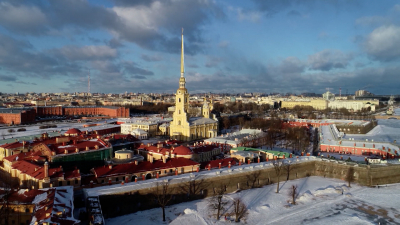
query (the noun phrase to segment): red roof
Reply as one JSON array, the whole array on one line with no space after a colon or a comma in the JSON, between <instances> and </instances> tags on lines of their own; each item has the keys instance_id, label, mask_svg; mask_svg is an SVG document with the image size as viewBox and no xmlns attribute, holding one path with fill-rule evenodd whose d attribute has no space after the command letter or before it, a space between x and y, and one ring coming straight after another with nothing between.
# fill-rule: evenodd
<instances>
[{"instance_id":1,"label":"red roof","mask_svg":"<svg viewBox=\"0 0 400 225\"><path fill-rule=\"evenodd\" d=\"M31 159L37 161L41 160L44 157L40 157L41 153L42 152L36 152L30 151L32 152L23 152L9 156L3 158L3 160L6 160L10 162L19 161L21 161L28 158L29 159Z\"/></svg>"},{"instance_id":2,"label":"red roof","mask_svg":"<svg viewBox=\"0 0 400 225\"><path fill-rule=\"evenodd\" d=\"M143 144L142 144L137 148L139 149L143 149L149 152L156 153L164 155L170 154L183 155L192 155L193 153L191 149L187 147L183 146L174 147L169 146L165 146L158 148L157 146L153 145L148 146Z\"/></svg>"},{"instance_id":3,"label":"red roof","mask_svg":"<svg viewBox=\"0 0 400 225\"><path fill-rule=\"evenodd\" d=\"M77 147L79 151L85 151L87 146L90 150L95 150L96 148L95 146L97 145L99 149L103 148L108 147L106 143L100 139L91 139L93 140L83 141L76 141L75 144L73 143L65 145L65 146L61 143L57 144L53 144L47 145L49 149L53 151L57 154L65 154L65 151L67 151L67 154L75 153Z\"/></svg>"},{"instance_id":4,"label":"red roof","mask_svg":"<svg viewBox=\"0 0 400 225\"><path fill-rule=\"evenodd\" d=\"M41 190L33 189L35 190L22 189L19 191L15 191L11 193L9 198L8 200L12 203L17 203L17 202L21 204L31 204L37 195L44 193L46 191Z\"/></svg>"},{"instance_id":5,"label":"red roof","mask_svg":"<svg viewBox=\"0 0 400 225\"><path fill-rule=\"evenodd\" d=\"M1 145L0 146L1 147L5 149L11 149L23 147L23 143L21 143L17 141L16 142L10 143L8 145L8 143Z\"/></svg>"},{"instance_id":6,"label":"red roof","mask_svg":"<svg viewBox=\"0 0 400 225\"><path fill-rule=\"evenodd\" d=\"M97 178L98 177L103 177L119 175L131 174L140 172L144 172L165 169L176 168L186 166L195 166L200 164L189 159L183 158L171 158L165 163L162 161L155 161L152 163L148 161L143 161L137 165L133 162L125 164L120 164L109 166L105 166L94 168L93 170Z\"/></svg>"},{"instance_id":7,"label":"red roof","mask_svg":"<svg viewBox=\"0 0 400 225\"><path fill-rule=\"evenodd\" d=\"M75 128L73 128L69 129L69 130L64 133L66 134L79 134L82 132L80 130Z\"/></svg>"},{"instance_id":8,"label":"red roof","mask_svg":"<svg viewBox=\"0 0 400 225\"><path fill-rule=\"evenodd\" d=\"M106 138L112 138L112 137L116 140L118 140L123 139L129 141L139 141L139 139L138 139L132 135L130 134L114 134L116 135L112 136L111 135L104 138L108 139Z\"/></svg>"},{"instance_id":9,"label":"red roof","mask_svg":"<svg viewBox=\"0 0 400 225\"><path fill-rule=\"evenodd\" d=\"M190 148L186 147L181 145L182 146L179 146L173 149L173 153L179 155L192 155L193 153Z\"/></svg>"},{"instance_id":10,"label":"red roof","mask_svg":"<svg viewBox=\"0 0 400 225\"><path fill-rule=\"evenodd\" d=\"M12 168L18 170L22 173L26 174L38 180L43 180L44 178L44 166L36 164L32 162L30 162L22 160L12 164ZM80 174L79 170L76 170L63 172L62 168L49 168L49 176L51 180L53 178L64 177L64 179L68 179L79 178Z\"/></svg>"}]
</instances>

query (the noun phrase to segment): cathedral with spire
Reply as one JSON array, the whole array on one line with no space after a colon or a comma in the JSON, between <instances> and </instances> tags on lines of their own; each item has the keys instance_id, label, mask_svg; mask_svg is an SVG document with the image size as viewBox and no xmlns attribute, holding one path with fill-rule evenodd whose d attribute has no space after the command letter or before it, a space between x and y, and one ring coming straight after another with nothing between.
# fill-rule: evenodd
<instances>
[{"instance_id":1,"label":"cathedral with spire","mask_svg":"<svg viewBox=\"0 0 400 225\"><path fill-rule=\"evenodd\" d=\"M182 28L181 43L181 75L179 81L179 87L176 93L176 99L175 110L173 114L173 120L170 124L170 134L171 138L183 141L188 141L205 138L211 138L217 136L218 126L218 121L214 118L210 118L210 113L212 109L212 102L208 103L207 99L204 99L204 103L202 109L201 117L190 117L188 111L189 107L189 94L186 88L186 81L184 75L184 45L183 30Z\"/></svg>"}]
</instances>

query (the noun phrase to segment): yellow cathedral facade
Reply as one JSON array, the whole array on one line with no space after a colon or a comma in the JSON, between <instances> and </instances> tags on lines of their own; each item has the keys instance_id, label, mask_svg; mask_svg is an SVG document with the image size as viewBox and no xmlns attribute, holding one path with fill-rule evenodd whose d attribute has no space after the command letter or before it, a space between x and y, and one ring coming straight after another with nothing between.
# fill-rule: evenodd
<instances>
[{"instance_id":1,"label":"yellow cathedral facade","mask_svg":"<svg viewBox=\"0 0 400 225\"><path fill-rule=\"evenodd\" d=\"M210 118L210 113L212 109L212 101L210 105L205 98L204 103L202 109L201 117L190 117L188 113L189 103L189 94L185 86L186 82L184 75L184 46L183 31L182 29L181 42L181 75L179 81L179 88L177 89L176 96L175 112L173 114L173 119L170 124L170 135L172 139L176 139L182 141L188 141L205 138L211 138L217 136L218 126L218 120Z\"/></svg>"}]
</instances>

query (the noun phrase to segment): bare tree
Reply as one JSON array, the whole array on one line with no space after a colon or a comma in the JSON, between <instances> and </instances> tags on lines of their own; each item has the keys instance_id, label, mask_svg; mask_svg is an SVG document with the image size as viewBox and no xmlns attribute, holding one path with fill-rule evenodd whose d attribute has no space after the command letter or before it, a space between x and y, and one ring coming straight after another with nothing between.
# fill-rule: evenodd
<instances>
[{"instance_id":1,"label":"bare tree","mask_svg":"<svg viewBox=\"0 0 400 225\"><path fill-rule=\"evenodd\" d=\"M259 170L257 171L255 171L247 175L246 176L248 184L251 188L254 188L259 187L259 179L261 175L261 171Z\"/></svg>"},{"instance_id":2,"label":"bare tree","mask_svg":"<svg viewBox=\"0 0 400 225\"><path fill-rule=\"evenodd\" d=\"M163 221L166 221L165 216L165 208L171 200L172 198L171 190L169 186L169 184L167 180L164 180L164 182L157 182L156 185L155 198L157 202L162 209L162 213Z\"/></svg>"},{"instance_id":3,"label":"bare tree","mask_svg":"<svg viewBox=\"0 0 400 225\"><path fill-rule=\"evenodd\" d=\"M247 207L242 201L240 198L234 198L232 204L232 210L231 214L235 216L235 222L240 222L240 219L244 219L248 215L248 211Z\"/></svg>"},{"instance_id":4,"label":"bare tree","mask_svg":"<svg viewBox=\"0 0 400 225\"><path fill-rule=\"evenodd\" d=\"M292 185L290 188L288 193L292 200L292 204L296 204L296 200L298 193L298 186L296 185Z\"/></svg>"},{"instance_id":5,"label":"bare tree","mask_svg":"<svg viewBox=\"0 0 400 225\"><path fill-rule=\"evenodd\" d=\"M214 194L209 200L209 208L212 210L217 210L216 218L219 220L221 212L222 211L223 211L225 207L228 203L224 198L224 196L226 193L226 185L222 184L221 183L218 187L214 187Z\"/></svg>"},{"instance_id":6,"label":"bare tree","mask_svg":"<svg viewBox=\"0 0 400 225\"><path fill-rule=\"evenodd\" d=\"M283 172L285 167L285 163L283 161L279 161L277 160L273 162L274 169L277 177L277 188L276 193L279 193L279 186L280 176L281 176Z\"/></svg>"},{"instance_id":7,"label":"bare tree","mask_svg":"<svg viewBox=\"0 0 400 225\"><path fill-rule=\"evenodd\" d=\"M197 179L199 180L194 179L190 180L190 181L182 183L179 187L180 188L182 192L187 194L189 199L194 198L195 198L202 193L200 192L208 186L208 182L207 182L203 179Z\"/></svg>"},{"instance_id":8,"label":"bare tree","mask_svg":"<svg viewBox=\"0 0 400 225\"><path fill-rule=\"evenodd\" d=\"M296 169L296 166L293 164L289 163L285 163L284 166L284 168L287 174L286 180L289 180L290 176L290 172Z\"/></svg>"},{"instance_id":9,"label":"bare tree","mask_svg":"<svg viewBox=\"0 0 400 225\"><path fill-rule=\"evenodd\" d=\"M349 167L349 168L346 175L345 179L348 183L348 187L351 187L351 182L354 182L355 179L354 174L354 169L353 167Z\"/></svg>"},{"instance_id":10,"label":"bare tree","mask_svg":"<svg viewBox=\"0 0 400 225\"><path fill-rule=\"evenodd\" d=\"M229 129L231 125L231 122L229 118L224 118L223 120L223 124L225 129Z\"/></svg>"}]
</instances>

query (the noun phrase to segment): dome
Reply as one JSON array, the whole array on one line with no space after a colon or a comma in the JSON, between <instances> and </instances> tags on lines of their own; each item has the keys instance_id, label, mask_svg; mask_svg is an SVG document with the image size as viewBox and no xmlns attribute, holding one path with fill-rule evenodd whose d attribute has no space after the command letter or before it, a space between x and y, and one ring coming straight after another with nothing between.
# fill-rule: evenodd
<instances>
[{"instance_id":1,"label":"dome","mask_svg":"<svg viewBox=\"0 0 400 225\"><path fill-rule=\"evenodd\" d=\"M181 146L176 147L173 151L174 154L179 155L191 155L193 154L190 148L186 147L181 145Z\"/></svg>"},{"instance_id":2,"label":"dome","mask_svg":"<svg viewBox=\"0 0 400 225\"><path fill-rule=\"evenodd\" d=\"M65 132L65 134L72 135L77 135L81 133L81 131L80 130L75 128L73 128L69 129L69 130Z\"/></svg>"}]
</instances>

